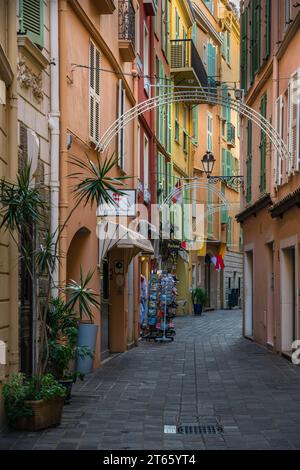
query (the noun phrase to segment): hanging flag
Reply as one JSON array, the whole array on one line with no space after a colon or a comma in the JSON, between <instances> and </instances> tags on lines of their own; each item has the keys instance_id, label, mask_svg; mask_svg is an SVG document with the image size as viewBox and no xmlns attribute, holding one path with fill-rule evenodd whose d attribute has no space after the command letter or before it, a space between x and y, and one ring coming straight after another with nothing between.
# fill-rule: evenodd
<instances>
[{"instance_id":1,"label":"hanging flag","mask_svg":"<svg viewBox=\"0 0 300 470\"><path fill-rule=\"evenodd\" d=\"M183 198L182 191L182 187L180 179L176 184L174 189L176 190L174 194L171 199L172 203L175 204L177 204L176 203L181 205L182 203Z\"/></svg>"}]
</instances>

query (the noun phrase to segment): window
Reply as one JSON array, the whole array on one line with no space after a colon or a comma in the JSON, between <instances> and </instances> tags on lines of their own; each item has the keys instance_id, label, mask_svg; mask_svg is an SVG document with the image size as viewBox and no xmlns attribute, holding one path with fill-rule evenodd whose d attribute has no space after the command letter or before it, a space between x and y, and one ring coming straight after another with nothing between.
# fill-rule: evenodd
<instances>
[{"instance_id":1,"label":"window","mask_svg":"<svg viewBox=\"0 0 300 470\"><path fill-rule=\"evenodd\" d=\"M196 266L194 263L192 266L192 287L195 288L196 288Z\"/></svg>"},{"instance_id":2,"label":"window","mask_svg":"<svg viewBox=\"0 0 300 470\"><path fill-rule=\"evenodd\" d=\"M157 177L158 185L158 201L160 205L163 201L165 196L165 157L162 153L158 153L158 179Z\"/></svg>"},{"instance_id":3,"label":"window","mask_svg":"<svg viewBox=\"0 0 300 470\"><path fill-rule=\"evenodd\" d=\"M139 57L140 55L140 8L138 3L137 3L135 19L136 25L135 23L136 41L136 46L135 44L136 53Z\"/></svg>"},{"instance_id":4,"label":"window","mask_svg":"<svg viewBox=\"0 0 300 470\"><path fill-rule=\"evenodd\" d=\"M228 210L226 206L224 206L223 208L222 206L221 217L221 223L227 224L228 218ZM222 184L221 187L221 192L224 197L225 197L226 188L225 184Z\"/></svg>"},{"instance_id":5,"label":"window","mask_svg":"<svg viewBox=\"0 0 300 470\"><path fill-rule=\"evenodd\" d=\"M144 22L144 41L143 45L144 49L143 60L144 80L144 88L147 94L149 94L150 81L149 74L149 33L146 25Z\"/></svg>"},{"instance_id":6,"label":"window","mask_svg":"<svg viewBox=\"0 0 300 470\"><path fill-rule=\"evenodd\" d=\"M259 71L261 64L261 0L254 0L250 2L251 25L250 32L250 43L251 47L250 54L250 70L251 82L253 81L255 74Z\"/></svg>"},{"instance_id":7,"label":"window","mask_svg":"<svg viewBox=\"0 0 300 470\"><path fill-rule=\"evenodd\" d=\"M209 111L207 114L207 150L212 151L213 151L213 117L211 113Z\"/></svg>"},{"instance_id":8,"label":"window","mask_svg":"<svg viewBox=\"0 0 300 470\"><path fill-rule=\"evenodd\" d=\"M171 192L173 188L173 165L171 162L167 162L167 194L168 196Z\"/></svg>"},{"instance_id":9,"label":"window","mask_svg":"<svg viewBox=\"0 0 300 470\"><path fill-rule=\"evenodd\" d=\"M228 64L232 63L231 62L231 35L230 31L226 31L226 35L227 39L226 43L226 59Z\"/></svg>"},{"instance_id":10,"label":"window","mask_svg":"<svg viewBox=\"0 0 300 470\"><path fill-rule=\"evenodd\" d=\"M299 154L300 150L299 145L300 123L300 105L299 101L300 85L300 69L292 75L289 85L289 98L288 135L288 145L292 160L289 165L289 174L293 169L299 170L300 165L300 156Z\"/></svg>"},{"instance_id":11,"label":"window","mask_svg":"<svg viewBox=\"0 0 300 470\"><path fill-rule=\"evenodd\" d=\"M208 83L213 87L215 83L216 79L216 48L213 44L209 43L207 44L208 64L208 72L207 70L208 76Z\"/></svg>"},{"instance_id":12,"label":"window","mask_svg":"<svg viewBox=\"0 0 300 470\"><path fill-rule=\"evenodd\" d=\"M192 110L192 116L193 134L193 143L195 146L198 145L198 106L194 106Z\"/></svg>"},{"instance_id":13,"label":"window","mask_svg":"<svg viewBox=\"0 0 300 470\"><path fill-rule=\"evenodd\" d=\"M283 97L281 94L275 102L275 128L281 138L283 135L283 124L284 106ZM280 157L279 152L275 150L274 153L274 186L281 185L283 180L283 162Z\"/></svg>"},{"instance_id":14,"label":"window","mask_svg":"<svg viewBox=\"0 0 300 470\"><path fill-rule=\"evenodd\" d=\"M195 46L197 47L197 24L198 23L194 22L192 28L192 40Z\"/></svg>"},{"instance_id":15,"label":"window","mask_svg":"<svg viewBox=\"0 0 300 470\"><path fill-rule=\"evenodd\" d=\"M207 191L207 233L208 235L212 235L213 231L213 211L212 213L213 207L213 195L212 190L210 184L208 184Z\"/></svg>"},{"instance_id":16,"label":"window","mask_svg":"<svg viewBox=\"0 0 300 470\"><path fill-rule=\"evenodd\" d=\"M229 248L232 244L232 217L228 217L227 226L227 245Z\"/></svg>"},{"instance_id":17,"label":"window","mask_svg":"<svg viewBox=\"0 0 300 470\"><path fill-rule=\"evenodd\" d=\"M186 105L183 105L183 149L186 154L188 151L188 132L187 128L188 124L188 109Z\"/></svg>"},{"instance_id":18,"label":"window","mask_svg":"<svg viewBox=\"0 0 300 470\"><path fill-rule=\"evenodd\" d=\"M261 160L260 165L260 191L263 192L266 190L266 136L265 132L261 129L260 146L260 156ZM267 110L267 96L268 95L264 94L261 99L261 104L260 109L261 115L265 118L266 118Z\"/></svg>"},{"instance_id":19,"label":"window","mask_svg":"<svg viewBox=\"0 0 300 470\"><path fill-rule=\"evenodd\" d=\"M161 41L162 49L165 53L166 49L166 10L165 12L166 4L165 6L166 0L161 0Z\"/></svg>"},{"instance_id":20,"label":"window","mask_svg":"<svg viewBox=\"0 0 300 470\"><path fill-rule=\"evenodd\" d=\"M292 21L291 4L291 0L285 0L285 28L287 29Z\"/></svg>"},{"instance_id":21,"label":"window","mask_svg":"<svg viewBox=\"0 0 300 470\"><path fill-rule=\"evenodd\" d=\"M140 173L141 149L141 130L140 125L138 125L137 132L137 176L140 181Z\"/></svg>"},{"instance_id":22,"label":"window","mask_svg":"<svg viewBox=\"0 0 300 470\"><path fill-rule=\"evenodd\" d=\"M26 34L32 41L34 43L41 48L45 47L44 46L44 0L19 0L19 32L22 34Z\"/></svg>"},{"instance_id":23,"label":"window","mask_svg":"<svg viewBox=\"0 0 300 470\"><path fill-rule=\"evenodd\" d=\"M204 0L204 2L212 14L214 13L214 0Z\"/></svg>"},{"instance_id":24,"label":"window","mask_svg":"<svg viewBox=\"0 0 300 470\"><path fill-rule=\"evenodd\" d=\"M149 140L147 136L145 134L144 139L144 191L149 189Z\"/></svg>"},{"instance_id":25,"label":"window","mask_svg":"<svg viewBox=\"0 0 300 470\"><path fill-rule=\"evenodd\" d=\"M124 128L121 128L118 133L118 164L120 168L124 170L125 158L124 160L125 144L125 132ZM118 116L120 119L123 115L125 111L125 106L126 92L123 88L123 86L122 79L119 79L118 86Z\"/></svg>"},{"instance_id":26,"label":"window","mask_svg":"<svg viewBox=\"0 0 300 470\"><path fill-rule=\"evenodd\" d=\"M179 138L180 140L179 133L179 103L175 103L175 141L179 143Z\"/></svg>"},{"instance_id":27,"label":"window","mask_svg":"<svg viewBox=\"0 0 300 470\"><path fill-rule=\"evenodd\" d=\"M266 0L265 13L265 59L268 59L270 55L271 43L271 23L272 25L271 18L271 11L272 5L271 7L272 0Z\"/></svg>"},{"instance_id":28,"label":"window","mask_svg":"<svg viewBox=\"0 0 300 470\"><path fill-rule=\"evenodd\" d=\"M175 33L176 39L179 39L180 35L180 17L178 13L178 11L179 10L175 9Z\"/></svg>"},{"instance_id":29,"label":"window","mask_svg":"<svg viewBox=\"0 0 300 470\"><path fill-rule=\"evenodd\" d=\"M245 91L247 90L248 76L248 11L249 10L245 9L242 14L241 19L241 88Z\"/></svg>"},{"instance_id":30,"label":"window","mask_svg":"<svg viewBox=\"0 0 300 470\"><path fill-rule=\"evenodd\" d=\"M89 131L90 139L92 142L97 144L99 142L100 132L100 75L101 57L100 52L92 41L90 41L89 46Z\"/></svg>"},{"instance_id":31,"label":"window","mask_svg":"<svg viewBox=\"0 0 300 470\"><path fill-rule=\"evenodd\" d=\"M248 120L248 127L247 132L248 130L247 149L246 171L247 175L246 176L247 180L246 201L248 203L250 203L252 198L252 121Z\"/></svg>"}]
</instances>

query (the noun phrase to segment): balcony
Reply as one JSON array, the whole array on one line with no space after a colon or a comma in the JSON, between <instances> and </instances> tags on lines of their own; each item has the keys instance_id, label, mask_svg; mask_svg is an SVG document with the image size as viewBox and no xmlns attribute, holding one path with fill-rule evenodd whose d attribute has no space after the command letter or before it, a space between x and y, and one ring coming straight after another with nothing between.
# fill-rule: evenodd
<instances>
[{"instance_id":1,"label":"balcony","mask_svg":"<svg viewBox=\"0 0 300 470\"><path fill-rule=\"evenodd\" d=\"M157 6L158 0L144 0L143 2L146 15L151 16L156 16L157 12L158 4Z\"/></svg>"},{"instance_id":2,"label":"balcony","mask_svg":"<svg viewBox=\"0 0 300 470\"><path fill-rule=\"evenodd\" d=\"M206 71L202 61L194 44L191 39L182 39L180 40L171 40L171 73L174 78L174 82L176 86L198 86L200 85L205 88L208 86L208 79Z\"/></svg>"},{"instance_id":3,"label":"balcony","mask_svg":"<svg viewBox=\"0 0 300 470\"><path fill-rule=\"evenodd\" d=\"M94 3L97 9L99 14L112 14L114 11L116 7L115 6L115 0L94 0L93 4Z\"/></svg>"},{"instance_id":4,"label":"balcony","mask_svg":"<svg viewBox=\"0 0 300 470\"><path fill-rule=\"evenodd\" d=\"M236 130L234 125L230 123L228 123L227 126L227 144L232 147L235 147L236 143Z\"/></svg>"},{"instance_id":5,"label":"balcony","mask_svg":"<svg viewBox=\"0 0 300 470\"><path fill-rule=\"evenodd\" d=\"M135 12L131 0L119 0L118 5L119 27L119 50L121 57L124 62L132 62L135 57Z\"/></svg>"}]
</instances>

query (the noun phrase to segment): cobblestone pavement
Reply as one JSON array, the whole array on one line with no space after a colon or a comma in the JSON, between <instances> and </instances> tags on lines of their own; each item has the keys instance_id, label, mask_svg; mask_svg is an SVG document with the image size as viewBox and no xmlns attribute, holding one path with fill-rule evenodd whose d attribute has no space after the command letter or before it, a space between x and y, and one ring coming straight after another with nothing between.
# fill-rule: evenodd
<instances>
[{"instance_id":1,"label":"cobblestone pavement","mask_svg":"<svg viewBox=\"0 0 300 470\"><path fill-rule=\"evenodd\" d=\"M177 336L172 344L156 344L143 342L136 348L114 358L75 387L71 404L64 407L62 423L59 427L35 433L1 432L0 437L0 449L7 449L179 449L300 449L300 368L241 337L241 313L237 311L206 312L203 317L182 317L176 319ZM164 425L221 424L224 431L220 434L164 434Z\"/></svg>"}]
</instances>

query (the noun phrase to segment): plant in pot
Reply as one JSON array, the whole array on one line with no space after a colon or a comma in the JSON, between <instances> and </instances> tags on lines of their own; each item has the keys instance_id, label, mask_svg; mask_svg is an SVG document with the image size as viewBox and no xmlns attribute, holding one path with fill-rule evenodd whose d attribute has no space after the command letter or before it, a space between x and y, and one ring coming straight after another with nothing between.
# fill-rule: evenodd
<instances>
[{"instance_id":1,"label":"plant in pot","mask_svg":"<svg viewBox=\"0 0 300 470\"><path fill-rule=\"evenodd\" d=\"M2 389L8 421L17 428L32 430L42 429L60 422L65 391L52 374L47 373L52 365L47 362L54 362L54 357L58 350L49 346L47 324L47 318L53 290L60 291L55 280L61 255L59 248L59 240L68 222L80 204L97 205L104 202L115 203L107 190L111 190L119 194L123 194L117 186L123 185L125 177L117 178L108 175L117 163L117 157L91 160L87 155L87 162L76 157L73 162L81 171L69 176L76 178L76 184L73 190L74 202L64 223L52 233L49 230L49 216L48 189L38 175L32 180L31 164L24 161L20 162L20 169L15 181L9 181L4 178L0 179L0 228L8 232L11 241L17 245L22 267L22 274L32 281L32 285L39 287L38 280L43 277L44 301L40 301L39 288L32 290L34 310L35 327L33 349L37 359L33 364L33 375L27 378L24 374L11 375ZM74 355L74 347L69 345L67 335L61 343L69 348L60 350L62 360L59 374L65 374L67 360ZM87 287L92 275L88 274L88 279L78 283L83 294L91 294ZM77 350L75 354L81 354L84 350Z\"/></svg>"},{"instance_id":2,"label":"plant in pot","mask_svg":"<svg viewBox=\"0 0 300 470\"><path fill-rule=\"evenodd\" d=\"M93 358L92 350L85 346L77 346L78 328L78 317L66 304L62 299L58 298L52 299L48 310L47 323L48 351L47 371L53 374L60 384L64 386L66 390L66 394L65 403L69 403L71 398L71 393L72 385L79 377L82 381L85 375L73 368L72 365L78 356L82 358L87 357Z\"/></svg>"},{"instance_id":3,"label":"plant in pot","mask_svg":"<svg viewBox=\"0 0 300 470\"><path fill-rule=\"evenodd\" d=\"M50 426L54 426L60 423L62 410L66 392L64 387L58 383L56 379L50 374L45 374L41 377L26 377L26 375L21 373L14 373L10 378L8 382L3 385L2 393L4 400L4 406L9 425L20 430L36 431Z\"/></svg>"},{"instance_id":4,"label":"plant in pot","mask_svg":"<svg viewBox=\"0 0 300 470\"><path fill-rule=\"evenodd\" d=\"M208 299L207 294L205 290L199 287L197 287L192 290L192 299L194 307L194 314L197 315L201 315L204 308L206 304Z\"/></svg>"}]
</instances>

